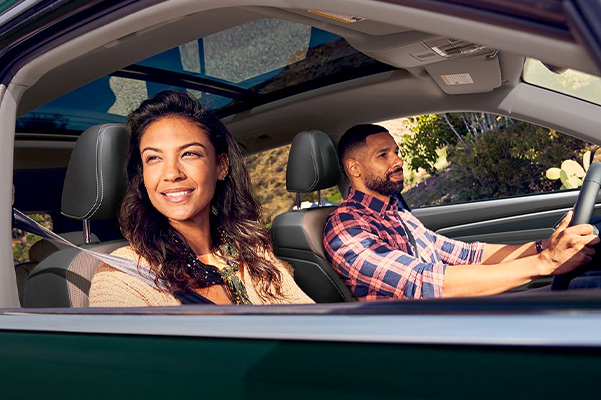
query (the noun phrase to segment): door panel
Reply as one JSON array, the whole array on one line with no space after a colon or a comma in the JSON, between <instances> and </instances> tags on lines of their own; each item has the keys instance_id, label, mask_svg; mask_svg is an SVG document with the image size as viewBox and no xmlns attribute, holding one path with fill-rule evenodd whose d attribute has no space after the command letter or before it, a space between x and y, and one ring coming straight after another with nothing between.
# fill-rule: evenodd
<instances>
[{"instance_id":1,"label":"door panel","mask_svg":"<svg viewBox=\"0 0 601 400\"><path fill-rule=\"evenodd\" d=\"M575 204L579 192L576 190L482 201L451 205L427 207L413 210L414 214L429 228L436 232L448 237L468 242L477 241L513 244L548 238L552 231L554 226ZM597 199L596 213L601 211L601 195Z\"/></svg>"}]
</instances>

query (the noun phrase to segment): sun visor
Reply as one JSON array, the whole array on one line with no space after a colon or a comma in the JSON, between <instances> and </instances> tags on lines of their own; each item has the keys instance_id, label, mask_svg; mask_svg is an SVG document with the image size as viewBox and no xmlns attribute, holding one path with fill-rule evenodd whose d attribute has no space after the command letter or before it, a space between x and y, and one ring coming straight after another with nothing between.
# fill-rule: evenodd
<instances>
[{"instance_id":1,"label":"sun visor","mask_svg":"<svg viewBox=\"0 0 601 400\"><path fill-rule=\"evenodd\" d=\"M425 69L446 94L468 94L489 92L501 85L501 72L498 57L496 51L488 54L450 60L426 66Z\"/></svg>"}]
</instances>

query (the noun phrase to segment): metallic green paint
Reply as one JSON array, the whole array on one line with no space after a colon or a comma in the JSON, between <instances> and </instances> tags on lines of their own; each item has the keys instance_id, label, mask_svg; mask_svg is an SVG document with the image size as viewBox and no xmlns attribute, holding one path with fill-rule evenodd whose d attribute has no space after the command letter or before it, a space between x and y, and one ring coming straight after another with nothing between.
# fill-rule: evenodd
<instances>
[{"instance_id":1,"label":"metallic green paint","mask_svg":"<svg viewBox=\"0 0 601 400\"><path fill-rule=\"evenodd\" d=\"M107 399L201 398L212 399L246 398L251 399L298 399L437 398L569 398L598 397L597 369L601 362L601 351L597 349L577 349L415 345L244 340L113 335L0 332L0 399L52 399L56 398ZM566 385L558 385L559 377Z\"/></svg>"}]
</instances>

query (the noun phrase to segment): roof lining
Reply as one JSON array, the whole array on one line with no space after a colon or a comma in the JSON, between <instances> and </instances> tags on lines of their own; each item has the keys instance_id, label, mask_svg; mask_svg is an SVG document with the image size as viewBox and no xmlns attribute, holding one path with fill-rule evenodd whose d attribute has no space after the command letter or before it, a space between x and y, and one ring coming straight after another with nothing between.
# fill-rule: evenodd
<instances>
[{"instance_id":1,"label":"roof lining","mask_svg":"<svg viewBox=\"0 0 601 400\"><path fill-rule=\"evenodd\" d=\"M173 20L186 16L185 21L192 21L197 12L216 12L221 3L216 1L200 2L192 0L177 0L177 7L172 6L176 0L170 0L145 9L83 35L50 51L30 63L19 71L13 82L31 87L19 109L21 114L93 80L123 67L116 55L120 49L121 58L126 47L153 33L165 37L165 31L175 32L174 26L163 24L165 18ZM596 71L589 58L580 46L569 42L558 43L558 39L540 38L524 32L513 32L503 27L487 27L483 30L484 24L472 21L468 22L458 17L447 15L436 16L436 24L432 24L434 16L424 10L385 3L366 3L356 0L332 0L328 7L393 25L402 25L404 29L419 30L426 26L435 28L435 34L447 35L455 33L454 37L467 40L471 37L479 37L481 43L508 50L520 48L526 44L532 56L557 65L566 65L587 72ZM103 62L86 64L97 66L78 79L67 73L63 65L79 56L85 64L92 57ZM273 0L265 3L274 7L306 9L310 7L319 9L319 1ZM238 11L247 16L247 20L259 18L262 7L231 7L226 10L229 20L234 20L233 25L239 24L238 18L229 18ZM64 76L71 76L70 82L61 82L59 87L48 82ZM199 37L204 24L197 24L195 31L189 34L190 38ZM185 42L182 33L170 42L171 46ZM282 10L290 15L287 19L300 19L305 17ZM154 54L165 49L156 47L146 52ZM111 48L102 47L113 41ZM138 60L125 60L129 65ZM322 26L323 22L319 21L312 24ZM134 33L147 30L141 36ZM461 35L456 35L459 24ZM499 44L498 37L503 37L503 42ZM267 14L272 8L263 8ZM178 21L177 26L181 27L182 21ZM333 26L328 26L328 30L334 30ZM148 31L153 25L158 27ZM186 30L177 28L180 33ZM69 63L72 67L78 63ZM377 54L370 54L377 59Z\"/></svg>"}]
</instances>

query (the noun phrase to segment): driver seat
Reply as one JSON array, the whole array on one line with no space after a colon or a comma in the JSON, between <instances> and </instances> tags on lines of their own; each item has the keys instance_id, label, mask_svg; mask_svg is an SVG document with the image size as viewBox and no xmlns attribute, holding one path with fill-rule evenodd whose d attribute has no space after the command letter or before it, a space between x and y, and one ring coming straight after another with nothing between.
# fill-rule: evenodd
<instances>
[{"instance_id":1,"label":"driver seat","mask_svg":"<svg viewBox=\"0 0 601 400\"><path fill-rule=\"evenodd\" d=\"M324 229L327 217L336 206L295 210L278 215L273 221L272 228L275 255L293 267L295 280L301 289L317 303L349 302L355 300L349 290L326 260L322 243ZM323 132L314 130L301 132L295 136L290 149L286 177L287 190L298 193L308 193L335 186L339 181L341 174L336 151L330 138Z\"/></svg>"}]
</instances>

